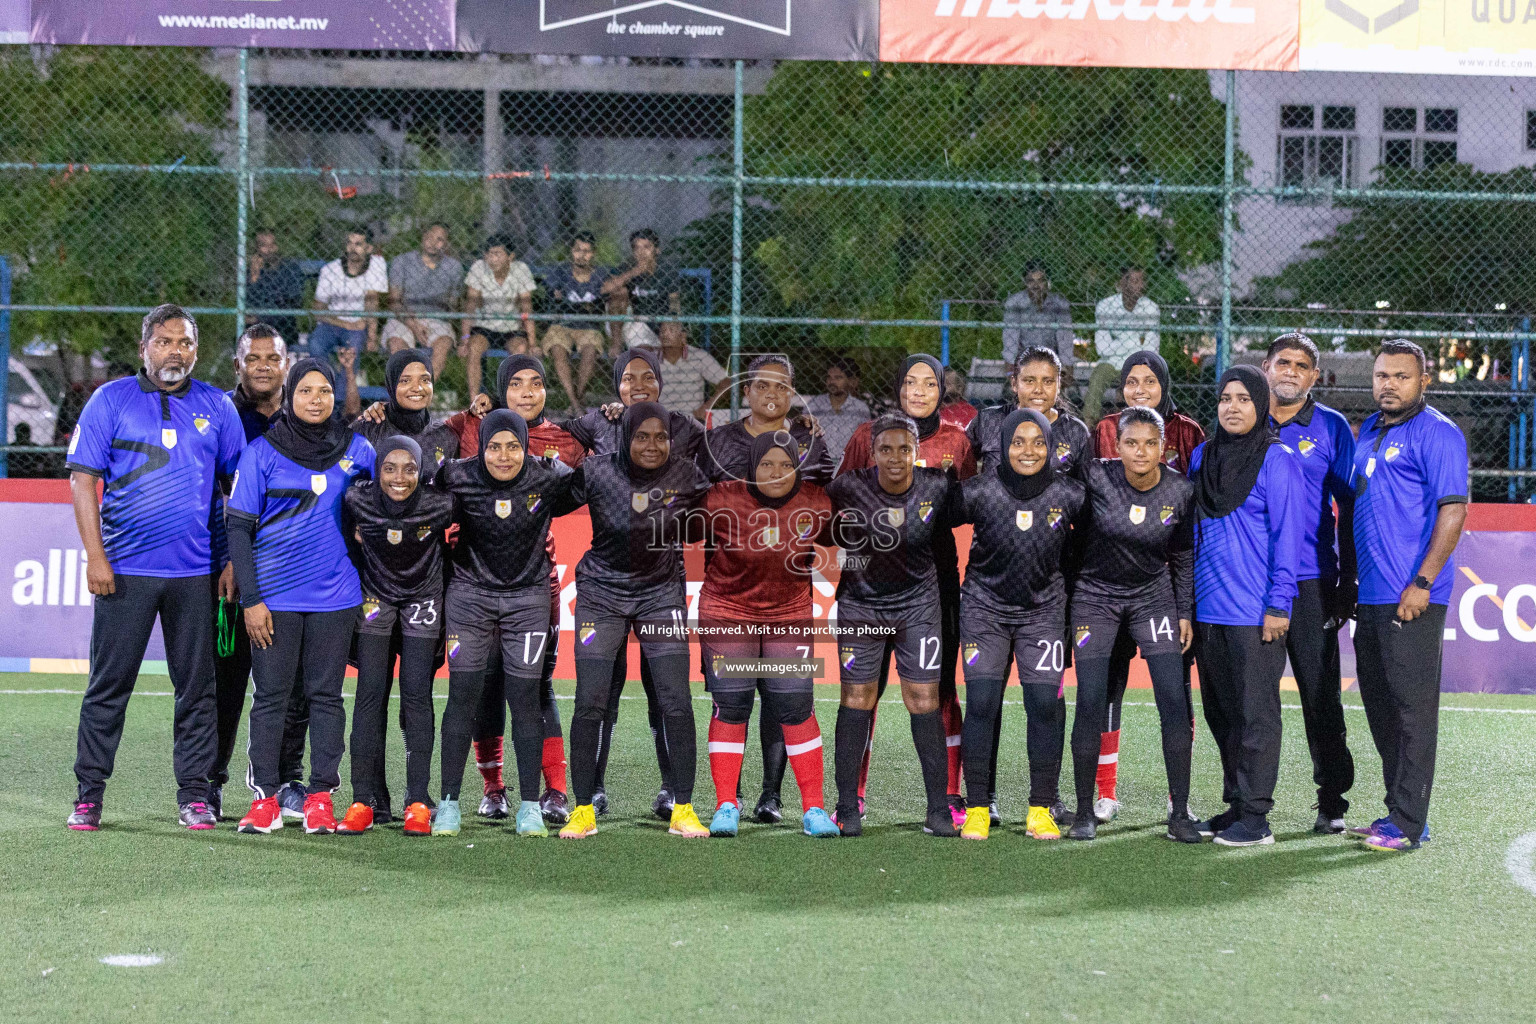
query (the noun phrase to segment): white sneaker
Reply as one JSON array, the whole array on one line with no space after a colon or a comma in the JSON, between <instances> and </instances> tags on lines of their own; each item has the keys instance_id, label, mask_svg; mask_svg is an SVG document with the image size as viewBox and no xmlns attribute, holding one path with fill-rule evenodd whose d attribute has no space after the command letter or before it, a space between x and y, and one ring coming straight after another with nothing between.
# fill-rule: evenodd
<instances>
[{"instance_id":1,"label":"white sneaker","mask_svg":"<svg viewBox=\"0 0 1536 1024\"><path fill-rule=\"evenodd\" d=\"M1098 823L1107 824L1116 818L1121 809L1121 803L1116 799L1105 797L1100 797L1094 801L1094 814Z\"/></svg>"}]
</instances>

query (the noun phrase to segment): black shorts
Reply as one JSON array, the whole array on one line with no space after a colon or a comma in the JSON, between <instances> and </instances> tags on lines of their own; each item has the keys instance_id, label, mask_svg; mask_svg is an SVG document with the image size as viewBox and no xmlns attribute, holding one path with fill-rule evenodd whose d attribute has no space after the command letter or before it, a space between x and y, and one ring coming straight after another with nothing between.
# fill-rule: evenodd
<instances>
[{"instance_id":1,"label":"black shorts","mask_svg":"<svg viewBox=\"0 0 1536 1024\"><path fill-rule=\"evenodd\" d=\"M435 639L441 635L444 623L442 594L418 596L409 601L398 603L386 602L374 596L365 594L359 613L357 632L372 635L392 635L397 622L403 636Z\"/></svg>"},{"instance_id":2,"label":"black shorts","mask_svg":"<svg viewBox=\"0 0 1536 1024\"><path fill-rule=\"evenodd\" d=\"M740 692L754 689L760 678L770 693L812 693L814 676L809 670L795 676L768 671L759 676L750 676L744 673L720 674L726 661L769 659L779 662L809 662L814 656L814 639L808 635L800 639L768 636L745 636L741 637L700 639L701 657L707 692Z\"/></svg>"},{"instance_id":3,"label":"black shorts","mask_svg":"<svg viewBox=\"0 0 1536 1024\"><path fill-rule=\"evenodd\" d=\"M940 676L942 646L939 609L936 602L919 611L891 612L862 608L840 601L837 624L838 652L841 682L853 684L873 683L878 680L888 651L894 651L897 673L902 682L918 684L937 683Z\"/></svg>"},{"instance_id":4,"label":"black shorts","mask_svg":"<svg viewBox=\"0 0 1536 1024\"><path fill-rule=\"evenodd\" d=\"M1087 581L1080 581L1072 598L1070 615L1074 656L1078 661L1109 658L1118 632L1124 626L1144 657L1161 654L1180 654L1179 619L1170 582L1164 580L1144 591L1129 595L1111 593Z\"/></svg>"},{"instance_id":5,"label":"black shorts","mask_svg":"<svg viewBox=\"0 0 1536 1024\"><path fill-rule=\"evenodd\" d=\"M1060 687L1067 662L1065 608L1059 604L1042 607L1020 615L1004 616L991 609L961 600L961 659L966 679L990 680L1007 679L1010 659L1016 661L1020 685L1046 685Z\"/></svg>"},{"instance_id":6,"label":"black shorts","mask_svg":"<svg viewBox=\"0 0 1536 1024\"><path fill-rule=\"evenodd\" d=\"M492 651L499 642L505 673L525 677L542 677L546 647L553 642L547 587L541 584L508 594L495 594L460 584L450 584L447 594L447 626L446 651L450 670L481 671L488 666Z\"/></svg>"},{"instance_id":7,"label":"black shorts","mask_svg":"<svg viewBox=\"0 0 1536 1024\"><path fill-rule=\"evenodd\" d=\"M638 641L643 655L649 658L688 653L687 612L682 586L678 584L667 584L634 596L619 594L594 586L578 587L575 605L576 635L575 658L580 659L597 659L612 660L618 657L632 630Z\"/></svg>"}]
</instances>

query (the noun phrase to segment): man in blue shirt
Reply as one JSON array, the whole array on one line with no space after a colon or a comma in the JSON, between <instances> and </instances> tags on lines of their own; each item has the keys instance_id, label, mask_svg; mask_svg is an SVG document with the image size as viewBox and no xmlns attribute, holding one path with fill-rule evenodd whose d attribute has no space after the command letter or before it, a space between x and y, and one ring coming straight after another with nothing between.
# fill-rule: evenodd
<instances>
[{"instance_id":1,"label":"man in blue shirt","mask_svg":"<svg viewBox=\"0 0 1536 1024\"><path fill-rule=\"evenodd\" d=\"M1351 524L1353 497L1350 485L1355 448L1354 435L1344 415L1315 401L1309 394L1321 374L1318 348L1306 334L1290 333L1273 340L1262 366L1270 387L1269 424L1283 443L1297 455L1302 477L1304 520L1297 576L1297 587L1286 644L1300 699L1318 799L1317 833L1342 833L1349 804L1344 795L1354 783L1354 763L1346 742L1346 728L1342 703L1338 632L1355 601L1355 558ZM1334 502L1340 507L1336 530Z\"/></svg>"},{"instance_id":2,"label":"man in blue shirt","mask_svg":"<svg viewBox=\"0 0 1536 1024\"><path fill-rule=\"evenodd\" d=\"M182 308L167 303L150 312L142 322L140 352L144 366L137 375L103 384L89 399L70 440L67 456L76 521L87 556L87 584L94 599L90 677L80 714L75 767L79 795L67 825L76 830L98 829L106 780L111 774L127 708L157 615L161 622L174 696L174 759L181 824L192 829L211 829L216 821L206 802L216 746L213 624L216 575L211 529L214 490L234 474L244 441L239 417L229 398L215 387L191 378L198 347L196 322Z\"/></svg>"},{"instance_id":3,"label":"man in blue shirt","mask_svg":"<svg viewBox=\"0 0 1536 1024\"><path fill-rule=\"evenodd\" d=\"M1355 645L1360 692L1375 745L1382 758L1388 816L1356 831L1371 849L1390 851L1414 850L1427 835L1426 820L1436 758L1443 630L1454 577L1453 553L1465 522L1469 488L1469 464L1466 437L1453 421L1427 404L1424 392L1430 381L1424 351L1408 340L1384 341L1373 368L1373 396L1379 409L1362 424L1353 465L1354 537L1357 548L1359 584Z\"/></svg>"}]
</instances>

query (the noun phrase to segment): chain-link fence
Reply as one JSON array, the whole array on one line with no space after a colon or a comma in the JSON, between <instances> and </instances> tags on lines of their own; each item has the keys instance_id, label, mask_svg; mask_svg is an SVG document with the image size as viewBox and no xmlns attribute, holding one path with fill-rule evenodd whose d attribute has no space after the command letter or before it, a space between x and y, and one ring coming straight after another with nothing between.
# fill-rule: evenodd
<instances>
[{"instance_id":1,"label":"chain-link fence","mask_svg":"<svg viewBox=\"0 0 1536 1024\"><path fill-rule=\"evenodd\" d=\"M1325 350L1321 396L1359 422L1370 408L1369 349L1384 336L1416 338L1433 358L1435 401L1468 431L1479 499L1517 501L1529 496L1534 404L1527 369L1536 280L1536 86L1510 79L1013 67L728 62L284 51L3 47L0 58L0 329L10 340L10 473L61 473L60 445L92 386L135 365L137 312L173 300L198 311L204 339L200 375L232 384L231 342L243 322L272 321L296 344L327 351L344 323L365 323L354 373L366 401L383 381L378 335L442 342L453 351L437 387L440 405L461 408L530 323L546 361L571 370L550 388L554 415L611 397L607 361L628 340L666 333L668 399L705 404L715 375L767 350L795 356L801 393L818 393L835 356L860 368L859 388L882 401L904 353L930 350L967 375L972 403L999 396L1008 348L1044 338L1074 356L1077 399L1095 363L1156 340L1174 370L1179 401L1209 423L1218 366L1257 358L1270 336L1304 327ZM658 271L600 288L635 267L634 234L648 228L659 242ZM385 294L359 311L337 296L376 286L370 255L381 257ZM579 233L591 232L593 275L571 261ZM446 228L444 251L416 258L433 223Z\"/></svg>"}]
</instances>

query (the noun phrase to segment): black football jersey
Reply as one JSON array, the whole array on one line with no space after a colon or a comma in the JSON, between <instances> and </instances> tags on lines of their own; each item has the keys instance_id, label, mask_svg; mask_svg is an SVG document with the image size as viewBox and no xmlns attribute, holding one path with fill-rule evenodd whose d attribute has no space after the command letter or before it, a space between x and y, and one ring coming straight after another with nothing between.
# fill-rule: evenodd
<instances>
[{"instance_id":1,"label":"black football jersey","mask_svg":"<svg viewBox=\"0 0 1536 1024\"><path fill-rule=\"evenodd\" d=\"M1051 425L1050 439L1051 456L1059 474L1064 474L1084 480L1085 466L1094 456L1092 434L1084 422L1070 413L1058 412L1057 420ZM1016 409L1015 405L1004 404L989 407L979 412L966 432L978 457L979 472L984 474L994 469L1002 457L1000 434L1004 420Z\"/></svg>"},{"instance_id":2,"label":"black football jersey","mask_svg":"<svg viewBox=\"0 0 1536 1024\"><path fill-rule=\"evenodd\" d=\"M424 430L416 434L407 433L387 419L381 423L376 423L359 416L353 423L354 431L361 434L376 447L386 438L393 436L408 436L421 447L423 464L420 468L420 479L424 482L429 481L438 468L445 462L458 457L459 443L457 435L440 420L432 420Z\"/></svg>"},{"instance_id":3,"label":"black football jersey","mask_svg":"<svg viewBox=\"0 0 1536 1024\"><path fill-rule=\"evenodd\" d=\"M628 595L661 584L679 585L683 578L682 547L689 511L699 505L708 489L708 481L692 460L674 456L655 477L642 484L632 480L616 454L588 457L575 472L573 502L587 504L592 522L593 543L576 567L577 587L596 586Z\"/></svg>"},{"instance_id":4,"label":"black football jersey","mask_svg":"<svg viewBox=\"0 0 1536 1024\"><path fill-rule=\"evenodd\" d=\"M395 606L442 594L444 586L444 559L445 531L452 521L452 499L425 486L419 488L412 510L396 517L387 510L379 484L369 480L347 490L343 499L345 536L360 547L361 581L365 595Z\"/></svg>"},{"instance_id":5,"label":"black football jersey","mask_svg":"<svg viewBox=\"0 0 1536 1024\"><path fill-rule=\"evenodd\" d=\"M600 408L564 423L565 429L593 455L609 455L617 451L620 434L620 420L607 420ZM702 442L704 430L693 416L673 411L670 415L669 432L673 454L688 461L695 460Z\"/></svg>"},{"instance_id":6,"label":"black football jersey","mask_svg":"<svg viewBox=\"0 0 1536 1024\"><path fill-rule=\"evenodd\" d=\"M435 489L453 497L453 520L460 528L452 559L454 578L489 592L504 593L531 587L547 590L551 566L546 543L550 520L579 506L572 496L573 472L558 461L525 456L523 470L510 482L496 481L485 472L478 458L449 461L440 469L433 482Z\"/></svg>"},{"instance_id":7,"label":"black football jersey","mask_svg":"<svg viewBox=\"0 0 1536 1024\"><path fill-rule=\"evenodd\" d=\"M1042 492L1031 499L1019 499L1009 492L995 472L985 471L961 484L960 521L973 524L973 536L961 593L981 608L1004 615L1064 602L1066 595L1064 568L1074 529L1078 528L1086 499L1086 486L1071 477L1060 475Z\"/></svg>"},{"instance_id":8,"label":"black football jersey","mask_svg":"<svg viewBox=\"0 0 1536 1024\"><path fill-rule=\"evenodd\" d=\"M912 485L903 495L890 495L879 486L877 468L870 467L843 473L826 488L834 510L826 539L842 549L837 598L868 609L901 612L936 606L939 600L934 548L936 534L950 531L957 516L960 486L948 470L915 467Z\"/></svg>"},{"instance_id":9,"label":"black football jersey","mask_svg":"<svg viewBox=\"0 0 1536 1024\"><path fill-rule=\"evenodd\" d=\"M727 480L750 480L753 468L748 463L754 438L739 420L707 431L699 448L697 461L712 483ZM787 428L796 448L794 454L799 464L801 480L823 486L832 479L835 464L823 440L798 422L792 422Z\"/></svg>"},{"instance_id":10,"label":"black football jersey","mask_svg":"<svg viewBox=\"0 0 1536 1024\"><path fill-rule=\"evenodd\" d=\"M1193 483L1185 476L1164 468L1158 485L1143 493L1131 487L1119 459L1094 459L1087 465L1088 529L1079 579L1109 593L1132 596L1160 583L1162 577L1170 577L1180 618L1193 619Z\"/></svg>"}]
</instances>

